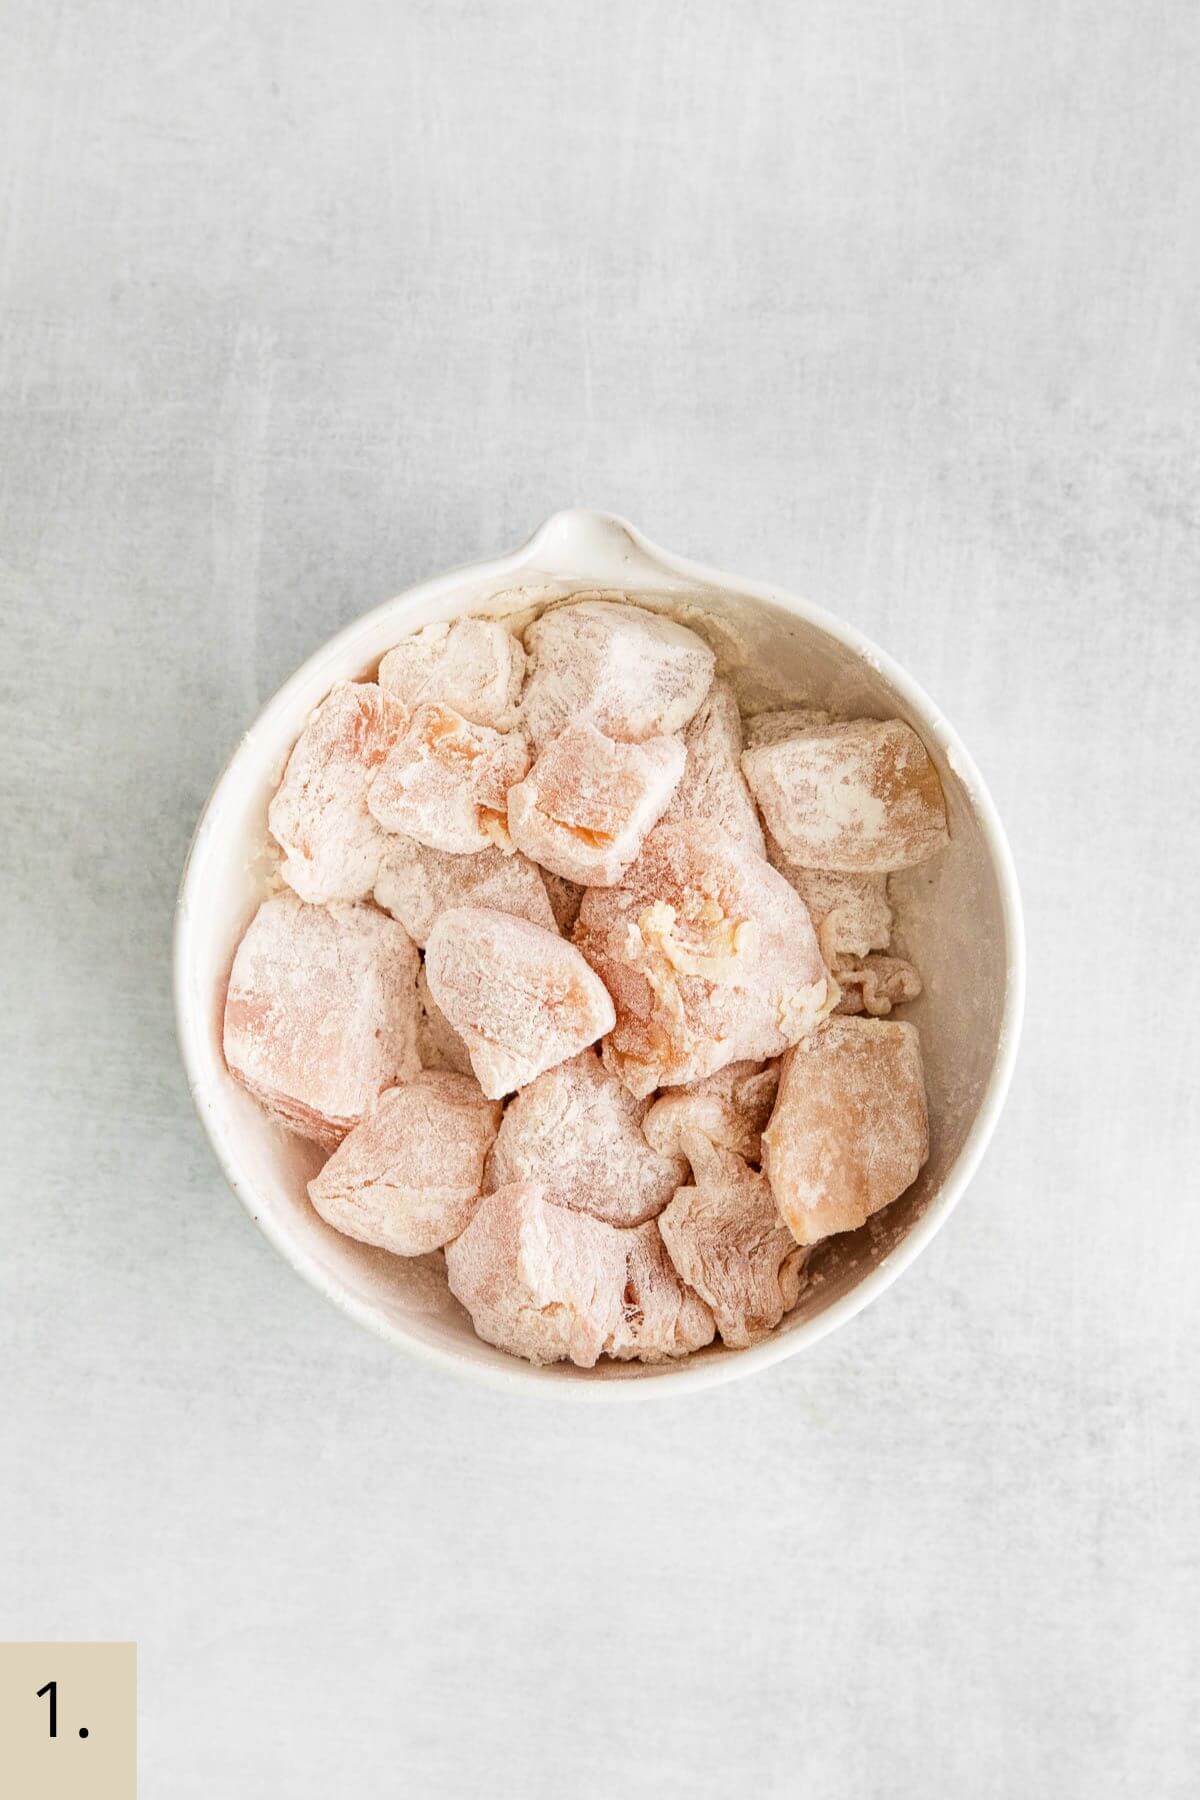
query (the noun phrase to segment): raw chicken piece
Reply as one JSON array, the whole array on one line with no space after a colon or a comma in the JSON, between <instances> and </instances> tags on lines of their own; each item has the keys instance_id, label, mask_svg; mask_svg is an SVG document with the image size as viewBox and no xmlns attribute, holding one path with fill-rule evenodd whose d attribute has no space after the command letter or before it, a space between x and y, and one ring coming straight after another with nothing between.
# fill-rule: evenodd
<instances>
[{"instance_id":1,"label":"raw chicken piece","mask_svg":"<svg viewBox=\"0 0 1200 1800\"><path fill-rule=\"evenodd\" d=\"M802 706L756 714L743 722L744 745L746 749L775 744L806 730L830 722L833 715L817 707Z\"/></svg>"},{"instance_id":2,"label":"raw chicken piece","mask_svg":"<svg viewBox=\"0 0 1200 1800\"><path fill-rule=\"evenodd\" d=\"M882 872L913 866L933 855L948 842L945 806L938 776L920 739L901 720L817 723L777 742L761 743L743 752L742 766L768 826L785 855L804 867L857 873Z\"/></svg>"},{"instance_id":3,"label":"raw chicken piece","mask_svg":"<svg viewBox=\"0 0 1200 1800\"><path fill-rule=\"evenodd\" d=\"M715 1147L704 1135L694 1132L685 1134L684 1151L692 1165L694 1186L681 1188L657 1221L664 1243L678 1273L711 1307L723 1341L731 1348L743 1348L765 1336L797 1302L807 1250L799 1248L781 1220L767 1180L735 1154Z\"/></svg>"},{"instance_id":4,"label":"raw chicken piece","mask_svg":"<svg viewBox=\"0 0 1200 1800\"><path fill-rule=\"evenodd\" d=\"M589 886L613 886L638 854L646 835L663 813L684 769L685 750L679 737L653 737L640 744L615 743L586 722L566 728L540 753L527 777L508 791L508 828L514 843L534 861L565 878Z\"/></svg>"},{"instance_id":5,"label":"raw chicken piece","mask_svg":"<svg viewBox=\"0 0 1200 1800\"><path fill-rule=\"evenodd\" d=\"M777 1104L763 1139L764 1167L783 1218L797 1241L809 1245L831 1234L855 1229L874 1213L892 1202L912 1184L928 1155L928 1123L919 1037L911 1023L844 1018L833 1018L785 1058Z\"/></svg>"},{"instance_id":6,"label":"raw chicken piece","mask_svg":"<svg viewBox=\"0 0 1200 1800\"><path fill-rule=\"evenodd\" d=\"M615 1018L612 1002L603 984L578 951L556 934L493 909L462 907L445 911L435 923L426 948L426 972L433 999L469 1049L474 1072L488 1098L498 1098L525 1085L541 1072L573 1056L610 1030Z\"/></svg>"},{"instance_id":7,"label":"raw chicken piece","mask_svg":"<svg viewBox=\"0 0 1200 1800\"><path fill-rule=\"evenodd\" d=\"M845 1016L865 1013L876 1018L886 1017L895 1005L907 1003L919 997L923 984L916 969L906 960L897 957L871 954L864 958L842 958L836 963L833 973L843 993L834 1013Z\"/></svg>"},{"instance_id":8,"label":"raw chicken piece","mask_svg":"<svg viewBox=\"0 0 1200 1800\"><path fill-rule=\"evenodd\" d=\"M542 1074L513 1099L506 1111L489 1164L488 1183L499 1188L518 1182L536 1182L553 1203L581 1210L621 1228L638 1225L659 1213L686 1176L686 1164L678 1153L661 1154L647 1142L641 1127L650 1103L634 1097L603 1065L594 1050L589 1051Z\"/></svg>"},{"instance_id":9,"label":"raw chicken piece","mask_svg":"<svg viewBox=\"0 0 1200 1800\"><path fill-rule=\"evenodd\" d=\"M682 1154L684 1133L696 1131L718 1147L730 1151L757 1165L761 1159L761 1135L771 1115L779 1084L779 1062L766 1063L742 1061L731 1064L701 1081L668 1093L653 1103L645 1118L643 1129L648 1142L663 1155Z\"/></svg>"},{"instance_id":10,"label":"raw chicken piece","mask_svg":"<svg viewBox=\"0 0 1200 1800\"><path fill-rule=\"evenodd\" d=\"M362 899L371 893L386 836L367 808L367 792L376 773L405 727L407 712L374 684L340 682L311 715L291 753L280 786L269 804L268 825L284 852L280 873L301 899L314 903Z\"/></svg>"},{"instance_id":11,"label":"raw chicken piece","mask_svg":"<svg viewBox=\"0 0 1200 1800\"><path fill-rule=\"evenodd\" d=\"M422 1067L427 1070L446 1070L474 1078L469 1051L462 1039L453 1028L434 1002L423 963L417 976L417 996L420 1010L417 1031L417 1045Z\"/></svg>"},{"instance_id":12,"label":"raw chicken piece","mask_svg":"<svg viewBox=\"0 0 1200 1800\"><path fill-rule=\"evenodd\" d=\"M606 1342L604 1351L615 1359L659 1363L683 1356L710 1343L715 1335L715 1322L709 1306L679 1277L667 1253L657 1223L652 1220L635 1229L619 1233L624 1242L626 1262L620 1321Z\"/></svg>"},{"instance_id":13,"label":"raw chicken piece","mask_svg":"<svg viewBox=\"0 0 1200 1800\"><path fill-rule=\"evenodd\" d=\"M873 950L886 950L891 940L892 912L887 899L887 875L878 874L858 874L803 868L787 857L771 834L766 833L767 859L790 882L807 906L824 958L831 968L840 956L864 956Z\"/></svg>"},{"instance_id":14,"label":"raw chicken piece","mask_svg":"<svg viewBox=\"0 0 1200 1800\"><path fill-rule=\"evenodd\" d=\"M559 930L565 936L569 937L577 920L585 889L582 885L567 880L547 870L542 870L542 877Z\"/></svg>"},{"instance_id":15,"label":"raw chicken piece","mask_svg":"<svg viewBox=\"0 0 1200 1800\"><path fill-rule=\"evenodd\" d=\"M438 1248L466 1229L481 1193L485 1160L500 1123L501 1105L485 1099L473 1079L450 1073L426 1072L382 1094L375 1109L345 1139L307 1189L314 1207L325 1221L348 1236L404 1256L419 1256Z\"/></svg>"},{"instance_id":16,"label":"raw chicken piece","mask_svg":"<svg viewBox=\"0 0 1200 1800\"><path fill-rule=\"evenodd\" d=\"M458 854L478 852L491 846L510 847L505 821L508 789L528 772L530 758L526 740L518 733L503 734L472 723L448 707L432 704L417 708L404 735L397 742L371 784L368 796L369 809L386 831L406 834L432 849Z\"/></svg>"},{"instance_id":17,"label":"raw chicken piece","mask_svg":"<svg viewBox=\"0 0 1200 1800\"><path fill-rule=\"evenodd\" d=\"M281 893L261 905L235 954L224 1011L224 1056L231 1074L292 1129L332 1148L363 1118L382 1090L417 1073L416 950L402 927L374 908L358 904L306 905L289 893Z\"/></svg>"},{"instance_id":18,"label":"raw chicken piece","mask_svg":"<svg viewBox=\"0 0 1200 1800\"><path fill-rule=\"evenodd\" d=\"M458 905L478 905L513 914L549 929L556 929L555 917L539 871L526 857L490 847L468 855L456 855L428 848L412 838L389 834L374 891L375 901L398 919L422 949L437 917L447 908Z\"/></svg>"},{"instance_id":19,"label":"raw chicken piece","mask_svg":"<svg viewBox=\"0 0 1200 1800\"><path fill-rule=\"evenodd\" d=\"M725 829L734 839L761 855L765 854L764 837L757 811L740 765L742 730L737 703L729 683L716 679L702 705L685 730L686 766L663 820L673 824L691 818L708 821Z\"/></svg>"},{"instance_id":20,"label":"raw chicken piece","mask_svg":"<svg viewBox=\"0 0 1200 1800\"><path fill-rule=\"evenodd\" d=\"M680 730L696 712L711 683L716 657L697 635L667 617L626 604L590 600L549 609L525 631L525 641L532 660L521 711L522 723L539 750L568 726L587 720L612 739L634 743Z\"/></svg>"},{"instance_id":21,"label":"raw chicken piece","mask_svg":"<svg viewBox=\"0 0 1200 1800\"><path fill-rule=\"evenodd\" d=\"M482 619L466 618L424 626L385 655L379 667L378 684L411 709L430 702L444 705L476 724L504 728L512 724L525 673L526 657L520 641L502 624Z\"/></svg>"},{"instance_id":22,"label":"raw chicken piece","mask_svg":"<svg viewBox=\"0 0 1200 1800\"><path fill-rule=\"evenodd\" d=\"M613 996L618 1021L603 1049L606 1062L636 1094L697 1081L736 1060L773 1057L809 1032L835 1001L806 909L786 881L762 859L711 824L658 825L620 887L587 891L574 939Z\"/></svg>"},{"instance_id":23,"label":"raw chicken piece","mask_svg":"<svg viewBox=\"0 0 1200 1800\"><path fill-rule=\"evenodd\" d=\"M477 1334L487 1342L538 1365L569 1359L580 1367L591 1368L622 1323L622 1299L626 1278L625 1234L585 1214L550 1204L537 1184L525 1183L502 1188L482 1201L462 1236L447 1245L445 1253L449 1288L471 1316Z\"/></svg>"}]
</instances>

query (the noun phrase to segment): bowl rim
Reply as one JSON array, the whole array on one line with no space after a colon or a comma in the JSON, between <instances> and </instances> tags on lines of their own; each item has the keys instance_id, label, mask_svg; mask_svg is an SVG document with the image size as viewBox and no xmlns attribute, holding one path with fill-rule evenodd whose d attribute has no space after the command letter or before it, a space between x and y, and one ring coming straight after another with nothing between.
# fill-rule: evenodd
<instances>
[{"instance_id":1,"label":"bowl rim","mask_svg":"<svg viewBox=\"0 0 1200 1800\"><path fill-rule=\"evenodd\" d=\"M946 1221L977 1171L1006 1099L1016 1061L1024 1008L1026 973L1024 922L1017 875L1007 836L989 790L958 733L923 688L883 649L837 615L772 584L751 580L666 551L617 514L581 507L552 513L520 547L501 557L465 564L412 585L356 618L317 647L259 710L217 776L197 822L181 872L173 929L173 989L177 1034L189 1093L226 1181L264 1235L298 1274L358 1323L427 1363L501 1390L596 1403L666 1398L743 1378L806 1350L854 1317L903 1274ZM1003 922L1007 977L995 1057L975 1118L943 1183L918 1220L882 1261L848 1291L806 1324L719 1359L681 1359L652 1378L568 1379L510 1357L511 1368L423 1342L350 1292L298 1250L286 1231L258 1207L252 1187L211 1116L202 1018L188 986L199 855L221 826L223 803L245 768L258 765L260 732L310 681L315 668L405 605L431 601L468 579L501 583L546 560L562 565L562 579L595 588L598 584L569 566L587 540L631 547L642 561L690 584L733 591L771 604L816 626L864 660L887 680L934 736L970 797L997 878Z\"/></svg>"}]
</instances>

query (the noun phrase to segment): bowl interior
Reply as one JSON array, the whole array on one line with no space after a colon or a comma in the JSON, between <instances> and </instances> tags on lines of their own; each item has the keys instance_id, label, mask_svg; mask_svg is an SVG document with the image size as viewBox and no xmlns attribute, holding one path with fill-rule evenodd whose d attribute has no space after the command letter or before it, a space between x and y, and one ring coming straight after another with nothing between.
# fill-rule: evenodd
<instances>
[{"instance_id":1,"label":"bowl interior","mask_svg":"<svg viewBox=\"0 0 1200 1800\"><path fill-rule=\"evenodd\" d=\"M261 1227L301 1272L364 1323L411 1347L510 1384L540 1383L572 1391L701 1383L742 1373L798 1348L865 1303L930 1233L966 1178L967 1148L981 1149L986 1100L998 1107L997 1074L1005 1039L1015 1029L1013 896L1007 890L991 808L952 731L902 672L836 620L770 590L714 575L652 549L628 527L597 514L556 515L521 553L424 584L364 617L321 649L275 697L245 737L217 787L201 822L184 877L177 928L177 1000L184 1057L197 1106L229 1179ZM591 1372L564 1365L536 1371L481 1342L446 1287L440 1255L408 1260L358 1244L327 1227L307 1202L305 1184L322 1161L319 1151L272 1122L228 1075L221 1055L221 1016L233 952L258 903L275 884L266 826L267 804L307 715L336 679L371 677L383 652L419 625L473 611L522 620L566 595L595 588L629 590L644 604L668 610L707 638L743 700L753 710L795 699L815 700L848 715L900 716L922 736L939 769L948 804L952 845L929 864L892 878L899 945L923 974L924 994L906 1013L920 1027L930 1103L931 1154L915 1187L868 1225L818 1248L799 1306L764 1344L736 1354L714 1346L675 1365L602 1362Z\"/></svg>"}]
</instances>

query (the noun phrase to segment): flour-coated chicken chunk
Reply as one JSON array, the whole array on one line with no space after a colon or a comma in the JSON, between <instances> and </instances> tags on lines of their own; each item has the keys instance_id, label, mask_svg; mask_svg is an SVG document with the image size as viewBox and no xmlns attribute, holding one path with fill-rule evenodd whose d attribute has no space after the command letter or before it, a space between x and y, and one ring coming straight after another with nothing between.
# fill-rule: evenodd
<instances>
[{"instance_id":1,"label":"flour-coated chicken chunk","mask_svg":"<svg viewBox=\"0 0 1200 1800\"><path fill-rule=\"evenodd\" d=\"M664 816L665 823L697 818L719 826L759 855L764 855L764 833L740 763L743 746L741 718L733 691L727 681L717 679L682 735L687 756L683 775Z\"/></svg>"},{"instance_id":2,"label":"flour-coated chicken chunk","mask_svg":"<svg viewBox=\"0 0 1200 1800\"><path fill-rule=\"evenodd\" d=\"M938 775L920 738L901 720L865 720L816 723L777 741L756 744L742 754L742 767L769 829L785 855L803 867L857 873L878 873L910 867L931 857L949 841L945 805Z\"/></svg>"},{"instance_id":3,"label":"flour-coated chicken chunk","mask_svg":"<svg viewBox=\"0 0 1200 1800\"><path fill-rule=\"evenodd\" d=\"M490 847L471 854L453 854L430 848L409 837L392 833L387 839L374 889L374 900L402 923L415 942L423 949L438 915L458 905L478 905L513 914L549 929L556 929L555 916L540 872L525 856Z\"/></svg>"},{"instance_id":4,"label":"flour-coated chicken chunk","mask_svg":"<svg viewBox=\"0 0 1200 1800\"><path fill-rule=\"evenodd\" d=\"M910 1023L848 1017L830 1018L818 1032L785 1056L776 1106L764 1136L764 1167L782 1217L798 1243L812 1244L831 1234L852 1230L900 1196L914 1181L929 1152L927 1105L918 1033Z\"/></svg>"},{"instance_id":5,"label":"flour-coated chicken chunk","mask_svg":"<svg viewBox=\"0 0 1200 1800\"><path fill-rule=\"evenodd\" d=\"M269 829L282 849L281 874L302 900L315 903L358 900L371 894L387 836L368 808L367 793L378 771L406 725L407 713L375 684L339 682L311 716L292 750L281 782L267 809Z\"/></svg>"},{"instance_id":6,"label":"flour-coated chicken chunk","mask_svg":"<svg viewBox=\"0 0 1200 1800\"><path fill-rule=\"evenodd\" d=\"M386 831L405 834L430 848L454 854L470 854L494 846L511 848L506 823L508 789L525 775L529 766L529 747L520 732L504 733L473 723L444 705L429 704L418 707L371 783L367 799L371 813Z\"/></svg>"},{"instance_id":7,"label":"flour-coated chicken chunk","mask_svg":"<svg viewBox=\"0 0 1200 1800\"><path fill-rule=\"evenodd\" d=\"M602 982L579 952L554 932L489 908L457 907L439 915L426 946L425 970L433 1000L468 1048L474 1072L485 1094L496 1099L528 1084L543 1071L576 1055L611 1029L615 1017L612 1002Z\"/></svg>"},{"instance_id":8,"label":"flour-coated chicken chunk","mask_svg":"<svg viewBox=\"0 0 1200 1800\"><path fill-rule=\"evenodd\" d=\"M684 769L685 751L678 736L658 736L633 745L610 740L586 722L567 727L540 753L527 776L508 791L508 829L514 843L532 860L562 877L587 886L611 886L618 882L664 811Z\"/></svg>"},{"instance_id":9,"label":"flour-coated chicken chunk","mask_svg":"<svg viewBox=\"0 0 1200 1800\"><path fill-rule=\"evenodd\" d=\"M366 1115L382 1090L418 1072L416 979L418 952L401 926L373 907L345 902L311 907L287 892L263 902L235 954L224 1010L224 1054L229 1071L268 1109L299 1133L332 1148Z\"/></svg>"},{"instance_id":10,"label":"flour-coated chicken chunk","mask_svg":"<svg viewBox=\"0 0 1200 1800\"><path fill-rule=\"evenodd\" d=\"M665 616L632 605L588 599L548 609L524 634L531 665L521 708L521 724L539 749L568 726L587 720L608 737L633 743L681 730L698 709L711 683L716 660L711 649L693 632Z\"/></svg>"},{"instance_id":11,"label":"flour-coated chicken chunk","mask_svg":"<svg viewBox=\"0 0 1200 1800\"><path fill-rule=\"evenodd\" d=\"M743 1348L765 1336L797 1302L806 1255L781 1220L767 1179L736 1154L719 1149L699 1133L685 1135L684 1149L692 1165L693 1185L680 1189L657 1222L669 1254L680 1277L710 1305L723 1340L730 1348Z\"/></svg>"},{"instance_id":12,"label":"flour-coated chicken chunk","mask_svg":"<svg viewBox=\"0 0 1200 1800\"><path fill-rule=\"evenodd\" d=\"M574 939L613 996L617 1022L604 1046L605 1060L636 1094L697 1081L734 1061L774 1057L809 1032L836 1000L806 909L788 883L766 861L713 825L692 822L657 826L619 887L587 890Z\"/></svg>"},{"instance_id":13,"label":"flour-coated chicken chunk","mask_svg":"<svg viewBox=\"0 0 1200 1800\"><path fill-rule=\"evenodd\" d=\"M551 1204L536 1183L508 1185L482 1199L463 1235L447 1245L445 1255L450 1290L471 1316L477 1334L487 1342L540 1366L565 1359L590 1369L620 1325L626 1270L625 1235L589 1215Z\"/></svg>"},{"instance_id":14,"label":"flour-coated chicken chunk","mask_svg":"<svg viewBox=\"0 0 1200 1800\"><path fill-rule=\"evenodd\" d=\"M372 1111L351 1131L308 1187L311 1203L326 1222L350 1237L404 1256L423 1255L438 1248L466 1229L482 1191L485 1162L500 1123L501 1104L486 1100L472 1077L427 1071L383 1093Z\"/></svg>"},{"instance_id":15,"label":"flour-coated chicken chunk","mask_svg":"<svg viewBox=\"0 0 1200 1800\"><path fill-rule=\"evenodd\" d=\"M526 656L519 639L501 623L471 617L426 625L398 644L380 661L379 686L402 702L410 712L420 705L435 703L448 707L476 724L506 729L513 721L525 674Z\"/></svg>"},{"instance_id":16,"label":"flour-coated chicken chunk","mask_svg":"<svg viewBox=\"0 0 1200 1800\"><path fill-rule=\"evenodd\" d=\"M497 1187L523 1181L540 1183L549 1199L623 1227L637 1226L662 1210L686 1175L686 1164L678 1151L661 1153L649 1143L641 1128L651 1102L634 1097L592 1049L539 1075L508 1104L490 1161L488 1182Z\"/></svg>"}]
</instances>

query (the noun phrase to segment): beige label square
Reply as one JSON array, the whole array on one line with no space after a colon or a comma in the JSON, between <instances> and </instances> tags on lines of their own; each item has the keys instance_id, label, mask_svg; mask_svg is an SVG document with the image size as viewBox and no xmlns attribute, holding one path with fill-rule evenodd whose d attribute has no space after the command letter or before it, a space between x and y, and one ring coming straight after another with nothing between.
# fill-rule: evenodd
<instances>
[{"instance_id":1,"label":"beige label square","mask_svg":"<svg viewBox=\"0 0 1200 1800\"><path fill-rule=\"evenodd\" d=\"M0 1792L29 1800L136 1800L136 1646L132 1643L0 1643Z\"/></svg>"}]
</instances>

